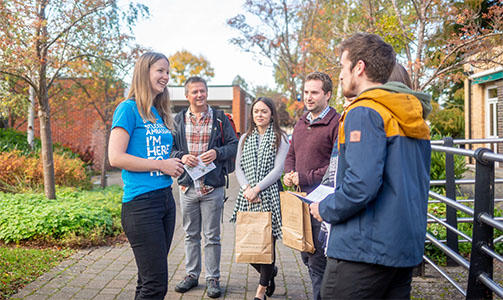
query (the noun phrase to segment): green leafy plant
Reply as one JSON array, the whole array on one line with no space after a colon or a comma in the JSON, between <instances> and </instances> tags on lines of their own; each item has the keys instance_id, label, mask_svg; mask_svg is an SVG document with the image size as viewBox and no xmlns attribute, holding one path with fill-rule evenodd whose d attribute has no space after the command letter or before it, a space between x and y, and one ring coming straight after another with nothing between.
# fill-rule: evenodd
<instances>
[{"instance_id":1,"label":"green leafy plant","mask_svg":"<svg viewBox=\"0 0 503 300\"><path fill-rule=\"evenodd\" d=\"M446 255L434 245L428 242L425 246L425 254L436 262L444 266L446 262ZM432 223L427 225L427 231L438 240L446 240L447 230L445 226L437 223ZM430 203L428 206L428 212L441 219L446 219L446 204L442 203ZM459 242L458 246L459 250L459 253L465 257L469 257L471 250L472 244L467 242ZM473 223L458 223L457 229L472 238L473 228ZM495 243L495 251L500 254L503 254L503 243ZM457 218L466 218L471 217L457 210ZM495 209L494 215L498 217L503 215L503 211L499 209ZM494 232L494 238L501 236L503 232L496 230ZM473 208L473 205L467 204L463 204ZM459 241L463 239L462 237L458 236Z\"/></svg>"},{"instance_id":2,"label":"green leafy plant","mask_svg":"<svg viewBox=\"0 0 503 300\"><path fill-rule=\"evenodd\" d=\"M445 156L445 152L432 151L431 157L430 174L430 180L446 180ZM467 170L465 157L458 155L454 155L454 175L455 179L461 179ZM438 193L445 194L445 186L432 186L430 189ZM433 135L431 140L441 140L443 136L437 135Z\"/></svg>"},{"instance_id":3,"label":"green leafy plant","mask_svg":"<svg viewBox=\"0 0 503 300\"><path fill-rule=\"evenodd\" d=\"M463 110L457 107L441 108L438 103L434 102L432 103L433 109L431 113L428 118L430 122L431 129L432 133L445 136L451 136L454 138L464 138L464 114Z\"/></svg>"},{"instance_id":4,"label":"green leafy plant","mask_svg":"<svg viewBox=\"0 0 503 300\"><path fill-rule=\"evenodd\" d=\"M121 232L120 217L122 190L119 186L112 186L102 190L82 191L71 188L58 189L57 200L48 199L42 194L14 194L0 193L0 240L6 243L17 242L36 239L59 245L99 244L107 236L115 236Z\"/></svg>"},{"instance_id":5,"label":"green leafy plant","mask_svg":"<svg viewBox=\"0 0 503 300\"><path fill-rule=\"evenodd\" d=\"M27 137L26 133L16 131L12 129L6 128L0 128L0 152L9 152L15 150L19 150L22 155L29 156L38 156L41 150L41 144L40 139L36 138L34 140L34 147L32 150L27 141ZM58 154L65 155L71 158L76 158L80 157L70 149L61 145L56 143L54 146L54 152Z\"/></svg>"}]
</instances>

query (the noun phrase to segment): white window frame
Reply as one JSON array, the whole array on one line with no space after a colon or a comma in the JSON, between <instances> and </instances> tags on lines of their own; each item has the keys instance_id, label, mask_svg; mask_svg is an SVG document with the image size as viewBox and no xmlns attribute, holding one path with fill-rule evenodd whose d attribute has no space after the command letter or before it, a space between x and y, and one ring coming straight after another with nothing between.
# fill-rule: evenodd
<instances>
[{"instance_id":1,"label":"white window frame","mask_svg":"<svg viewBox=\"0 0 503 300\"><path fill-rule=\"evenodd\" d=\"M497 117L498 117L497 111L498 97L493 98L489 98L489 90L494 89L498 90L496 85L493 85L486 87L485 92L486 121L485 124L486 134L486 138L498 138L498 121ZM489 148L497 154L497 144L491 144ZM490 125L490 117L492 113L494 123ZM494 109L490 110L491 104L494 104ZM491 135L491 125L493 130L495 134Z\"/></svg>"}]
</instances>

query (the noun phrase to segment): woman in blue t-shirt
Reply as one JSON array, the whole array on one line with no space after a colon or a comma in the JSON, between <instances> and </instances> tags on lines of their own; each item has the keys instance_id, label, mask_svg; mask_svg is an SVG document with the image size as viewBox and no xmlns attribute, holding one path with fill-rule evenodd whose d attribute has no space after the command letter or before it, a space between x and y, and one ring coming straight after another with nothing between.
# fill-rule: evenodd
<instances>
[{"instance_id":1,"label":"woman in blue t-shirt","mask_svg":"<svg viewBox=\"0 0 503 300\"><path fill-rule=\"evenodd\" d=\"M163 299L167 291L167 257L172 239L175 225L175 204L171 190L172 178L181 175L184 169L180 159L169 157L172 149L173 139L172 133L173 121L171 114L169 94L166 86L169 80L169 60L162 54L149 52L142 55L135 65L132 82L127 100L120 103L114 113L109 145L109 159L112 166L121 168L124 185L124 192L122 208L122 225L133 250L138 270L138 278L135 299Z\"/></svg>"}]
</instances>

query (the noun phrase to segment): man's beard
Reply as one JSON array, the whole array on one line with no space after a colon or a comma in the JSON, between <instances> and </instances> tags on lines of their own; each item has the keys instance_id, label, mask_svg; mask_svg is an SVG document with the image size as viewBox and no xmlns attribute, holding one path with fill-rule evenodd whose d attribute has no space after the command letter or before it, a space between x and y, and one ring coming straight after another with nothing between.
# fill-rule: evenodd
<instances>
[{"instance_id":1,"label":"man's beard","mask_svg":"<svg viewBox=\"0 0 503 300\"><path fill-rule=\"evenodd\" d=\"M343 84L343 87L342 85L343 91L343 96L347 98L353 98L357 96L356 91L356 84L352 77L349 83L349 87L346 89Z\"/></svg>"}]
</instances>

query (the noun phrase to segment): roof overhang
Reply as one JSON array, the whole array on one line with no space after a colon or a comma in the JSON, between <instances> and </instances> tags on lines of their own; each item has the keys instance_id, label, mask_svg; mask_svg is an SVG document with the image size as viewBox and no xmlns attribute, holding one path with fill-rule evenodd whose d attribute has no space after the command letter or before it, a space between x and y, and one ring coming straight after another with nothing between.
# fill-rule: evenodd
<instances>
[{"instance_id":1,"label":"roof overhang","mask_svg":"<svg viewBox=\"0 0 503 300\"><path fill-rule=\"evenodd\" d=\"M503 67L496 67L498 68L494 68L480 72L476 73L468 77L472 80L472 84L479 84L493 81L501 79L503 79Z\"/></svg>"}]
</instances>

